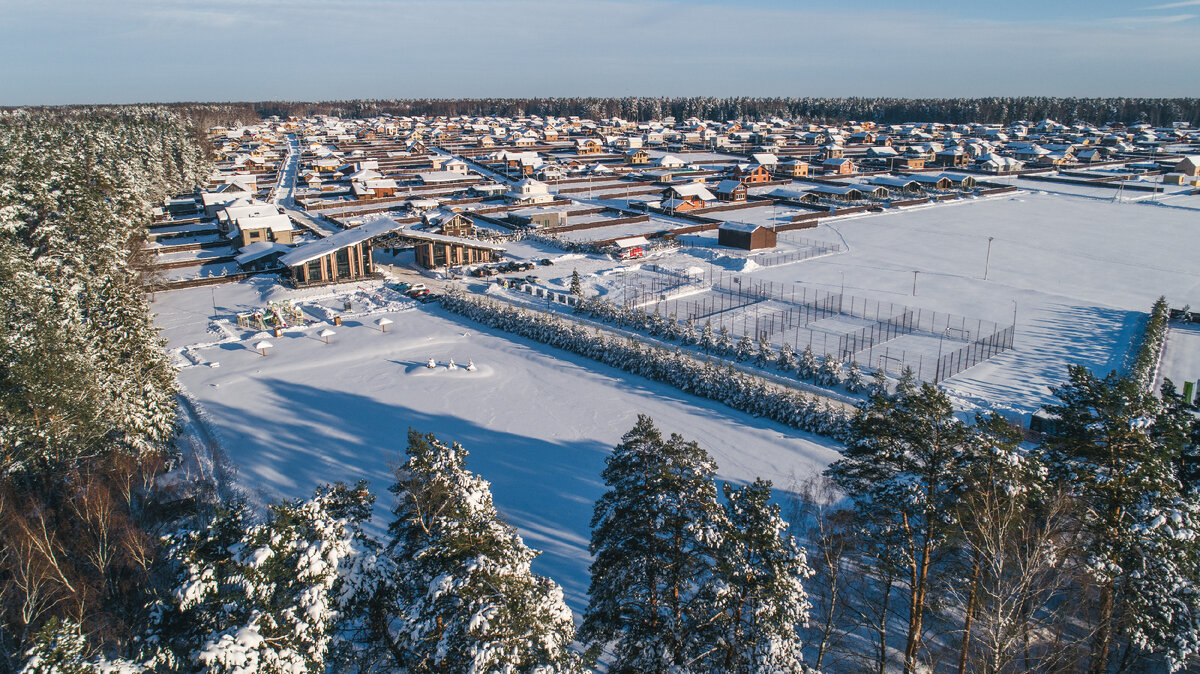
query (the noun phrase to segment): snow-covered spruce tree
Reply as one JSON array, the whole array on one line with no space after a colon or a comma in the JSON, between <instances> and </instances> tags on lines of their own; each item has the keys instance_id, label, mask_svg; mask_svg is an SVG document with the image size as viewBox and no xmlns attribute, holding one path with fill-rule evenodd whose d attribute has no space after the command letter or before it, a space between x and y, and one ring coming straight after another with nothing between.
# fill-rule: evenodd
<instances>
[{"instance_id":1,"label":"snow-covered spruce tree","mask_svg":"<svg viewBox=\"0 0 1200 674\"><path fill-rule=\"evenodd\" d=\"M685 323L681 332L680 340L683 345L693 345L698 343L699 337L695 325L694 319L689 317Z\"/></svg>"},{"instance_id":2,"label":"snow-covered spruce tree","mask_svg":"<svg viewBox=\"0 0 1200 674\"><path fill-rule=\"evenodd\" d=\"M760 338L756 344L754 355L754 362L757 367L765 367L774 361L776 357L769 341L764 338Z\"/></svg>"},{"instance_id":3,"label":"snow-covered spruce tree","mask_svg":"<svg viewBox=\"0 0 1200 674\"><path fill-rule=\"evenodd\" d=\"M582 297L583 293L581 278L577 269L573 269L570 282L569 293L577 297Z\"/></svg>"},{"instance_id":4,"label":"snow-covered spruce tree","mask_svg":"<svg viewBox=\"0 0 1200 674\"><path fill-rule=\"evenodd\" d=\"M902 578L908 597L905 647L903 652L904 672L912 672L917 668L925 635L924 622L928 614L934 561L957 524L953 516L962 483L957 469L971 436L965 426L954 418L948 396L928 383L910 395L871 396L851 422L850 435L843 457L825 471L853 501L856 518L862 525L862 542L881 563L904 571Z\"/></svg>"},{"instance_id":5,"label":"snow-covered spruce tree","mask_svg":"<svg viewBox=\"0 0 1200 674\"><path fill-rule=\"evenodd\" d=\"M841 383L841 363L829 353L821 358L816 378L821 385L832 387Z\"/></svg>"},{"instance_id":6,"label":"snow-covered spruce tree","mask_svg":"<svg viewBox=\"0 0 1200 674\"><path fill-rule=\"evenodd\" d=\"M723 616L717 607L714 573L724 520L713 480L715 466L701 447L676 435L664 440L650 418L640 414L637 423L622 439L607 460L603 476L608 490L595 504L590 548L593 555L589 603L579 636L595 651L604 648L612 650L612 672L669 672L704 671L703 662L713 654Z\"/></svg>"},{"instance_id":7,"label":"snow-covered spruce tree","mask_svg":"<svg viewBox=\"0 0 1200 674\"><path fill-rule=\"evenodd\" d=\"M913 394L917 391L917 385L915 373L910 366L905 366L902 371L900 376L897 381L896 388L896 394L900 396L909 396Z\"/></svg>"},{"instance_id":8,"label":"snow-covered spruce tree","mask_svg":"<svg viewBox=\"0 0 1200 674\"><path fill-rule=\"evenodd\" d=\"M1200 647L1200 552L1194 527L1197 492L1184 489L1175 471L1185 446L1184 433L1156 431L1179 425L1171 410L1136 381L1111 373L1102 380L1082 366L1071 366L1067 383L1053 390L1061 403L1046 408L1058 417L1042 448L1053 482L1075 498L1083 529L1079 561L1093 584L1083 592L1081 608L1091 607L1093 635L1089 657L1092 671L1106 671L1116 659L1126 660L1131 655L1123 646L1131 641L1139 653L1165 659L1172 670L1195 658Z\"/></svg>"},{"instance_id":9,"label":"snow-covered spruce tree","mask_svg":"<svg viewBox=\"0 0 1200 674\"><path fill-rule=\"evenodd\" d=\"M770 503L771 483L761 479L737 489L725 484L725 528L719 555L718 572L722 585L718 601L724 615L721 641L709 660L709 671L741 673L804 671L798 629L807 625L809 603L802 581L811 574L804 553L789 534L778 505Z\"/></svg>"},{"instance_id":10,"label":"snow-covered spruce tree","mask_svg":"<svg viewBox=\"0 0 1200 674\"><path fill-rule=\"evenodd\" d=\"M170 535L166 571L174 575L153 614L144 656L147 666L175 671L246 672L320 671L330 664L331 654L340 639L340 627L359 618L345 609L355 595L365 591L375 562L374 545L360 530L369 516L373 496L361 482L355 487L336 485L319 489L312 500L272 504L266 521L260 522L247 506L239 504L219 512L204 526Z\"/></svg>"},{"instance_id":11,"label":"snow-covered spruce tree","mask_svg":"<svg viewBox=\"0 0 1200 674\"><path fill-rule=\"evenodd\" d=\"M800 379L811 380L815 379L818 372L819 364L810 343L801 353L797 367L797 375Z\"/></svg>"},{"instance_id":12,"label":"snow-covered spruce tree","mask_svg":"<svg viewBox=\"0 0 1200 674\"><path fill-rule=\"evenodd\" d=\"M667 339L674 341L679 340L683 333L682 325L679 322L675 313L672 313L666 320L664 329L662 334Z\"/></svg>"},{"instance_id":13,"label":"snow-covered spruce tree","mask_svg":"<svg viewBox=\"0 0 1200 674\"><path fill-rule=\"evenodd\" d=\"M711 320L706 320L705 324L700 334L698 345L706 354L711 353L717 345L716 338L712 327Z\"/></svg>"},{"instance_id":14,"label":"snow-covered spruce tree","mask_svg":"<svg viewBox=\"0 0 1200 674\"><path fill-rule=\"evenodd\" d=\"M752 358L755 350L755 344L749 335L743 335L737 343L734 355L738 361L746 361Z\"/></svg>"},{"instance_id":15,"label":"snow-covered spruce tree","mask_svg":"<svg viewBox=\"0 0 1200 674\"><path fill-rule=\"evenodd\" d=\"M779 369L790 373L794 371L799 363L794 349L791 344L785 341L780 349L778 357L775 362L775 366Z\"/></svg>"},{"instance_id":16,"label":"snow-covered spruce tree","mask_svg":"<svg viewBox=\"0 0 1200 674\"><path fill-rule=\"evenodd\" d=\"M851 361L846 373L845 386L848 391L852 393L858 393L864 390L867 386L867 382L857 361Z\"/></svg>"},{"instance_id":17,"label":"snow-covered spruce tree","mask_svg":"<svg viewBox=\"0 0 1200 674\"><path fill-rule=\"evenodd\" d=\"M392 666L408 672L575 672L585 669L581 657L569 649L575 635L572 615L556 582L531 573L530 563L538 553L526 547L513 528L498 518L488 483L465 469L466 450L456 443L448 446L432 435L409 430L406 462L396 470L394 519L389 528L391 540L385 553L391 570L373 602L374 645L390 656Z\"/></svg>"},{"instance_id":18,"label":"snow-covered spruce tree","mask_svg":"<svg viewBox=\"0 0 1200 674\"><path fill-rule=\"evenodd\" d=\"M719 330L716 345L716 351L719 355L726 356L732 355L735 347L729 329L723 324Z\"/></svg>"}]
</instances>

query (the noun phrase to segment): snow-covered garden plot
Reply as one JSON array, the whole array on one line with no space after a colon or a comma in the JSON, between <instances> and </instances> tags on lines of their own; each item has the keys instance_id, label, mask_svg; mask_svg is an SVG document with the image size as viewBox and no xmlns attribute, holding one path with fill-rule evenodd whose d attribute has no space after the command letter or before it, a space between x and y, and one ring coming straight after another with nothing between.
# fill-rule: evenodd
<instances>
[{"instance_id":1,"label":"snow-covered garden plot","mask_svg":"<svg viewBox=\"0 0 1200 674\"><path fill-rule=\"evenodd\" d=\"M463 443L471 453L467 466L492 481L496 504L530 545L545 552L534 567L563 583L573 609L581 609L587 588L587 541L593 501L604 491L599 476L608 452L642 412L650 415L665 432L679 432L711 449L723 479L745 481L761 475L785 487L790 475L819 470L836 456L833 443L771 423L542 345L483 330L477 325L431 308L360 315L357 285L289 292L262 278L241 283L158 294L153 309L172 350L196 344L178 378L231 460L239 467L242 485L271 495L306 496L321 482L367 478L380 496L379 513L390 507L385 490L409 426ZM212 325L212 303L224 318L280 299L297 299L311 318L310 304L340 308L343 295L356 305L339 327L322 320L265 340L272 344L264 357L253 346L264 339L250 331ZM385 316L394 322L383 332L375 321ZM333 329L326 345L321 329ZM462 367L473 361L474 372Z\"/></svg>"},{"instance_id":2,"label":"snow-covered garden plot","mask_svg":"<svg viewBox=\"0 0 1200 674\"><path fill-rule=\"evenodd\" d=\"M1157 296L1165 295L1171 306L1200 305L1200 278L1195 273L1194 251L1200 248L1195 212L1179 208L1022 192L1008 196L970 199L826 221L804 235L845 244L847 252L792 265L754 270L753 278L853 294L1010 325L1016 316L1015 349L954 376L942 384L962 408L995 407L1025 416L1052 399L1049 388L1065 380L1067 364L1080 363L1102 374L1122 365L1130 342Z\"/></svg>"},{"instance_id":3,"label":"snow-covered garden plot","mask_svg":"<svg viewBox=\"0 0 1200 674\"><path fill-rule=\"evenodd\" d=\"M1200 324L1186 324L1171 322L1167 333L1164 351L1158 374L1157 386L1161 386L1162 379L1170 379L1176 387L1176 391L1182 393L1186 382L1194 382L1194 387L1200 387ZM1195 390L1192 395L1195 396L1200 390Z\"/></svg>"},{"instance_id":4,"label":"snow-covered garden plot","mask_svg":"<svg viewBox=\"0 0 1200 674\"><path fill-rule=\"evenodd\" d=\"M587 242L592 241L603 241L620 237L644 235L660 231L663 229L662 223L651 221L623 223L605 227L598 227L558 233L557 237L567 241ZM613 219L609 216L602 219Z\"/></svg>"}]
</instances>

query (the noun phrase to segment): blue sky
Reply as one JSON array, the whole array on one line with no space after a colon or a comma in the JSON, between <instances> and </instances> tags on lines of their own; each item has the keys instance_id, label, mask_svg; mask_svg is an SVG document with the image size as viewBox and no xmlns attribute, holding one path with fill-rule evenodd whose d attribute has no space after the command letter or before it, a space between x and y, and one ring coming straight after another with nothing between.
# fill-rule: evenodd
<instances>
[{"instance_id":1,"label":"blue sky","mask_svg":"<svg viewBox=\"0 0 1200 674\"><path fill-rule=\"evenodd\" d=\"M949 96L1030 95L1089 96L1200 96L1196 66L1200 35L1200 0L1155 2L1096 0L1009 0L1005 1L857 0L853 3L765 0L227 0L0 0L0 105L357 98L532 96Z\"/></svg>"}]
</instances>

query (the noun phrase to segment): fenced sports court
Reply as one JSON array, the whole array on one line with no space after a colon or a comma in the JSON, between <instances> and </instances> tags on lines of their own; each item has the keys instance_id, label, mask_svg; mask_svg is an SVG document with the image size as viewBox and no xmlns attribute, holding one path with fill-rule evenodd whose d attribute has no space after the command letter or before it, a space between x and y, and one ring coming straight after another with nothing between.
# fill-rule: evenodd
<instances>
[{"instance_id":1,"label":"fenced sports court","mask_svg":"<svg viewBox=\"0 0 1200 674\"><path fill-rule=\"evenodd\" d=\"M799 353L809 346L818 357L828 354L845 363L857 361L861 367L896 375L910 366L919 380L936 383L1012 348L1015 325L1001 325L993 322L792 284L788 286L757 280L743 274L709 271L706 278L652 268L651 273L629 277L624 291L625 307L684 321L691 319L700 327L709 322L716 332L725 327L736 341L746 334L756 340L767 340L777 349L787 342Z\"/></svg>"}]
</instances>

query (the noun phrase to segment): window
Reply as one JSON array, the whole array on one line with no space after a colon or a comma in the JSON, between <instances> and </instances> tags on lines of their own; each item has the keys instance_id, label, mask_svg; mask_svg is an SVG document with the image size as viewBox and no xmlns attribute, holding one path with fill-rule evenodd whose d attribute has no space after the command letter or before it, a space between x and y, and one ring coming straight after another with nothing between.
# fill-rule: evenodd
<instances>
[{"instance_id":1,"label":"window","mask_svg":"<svg viewBox=\"0 0 1200 674\"><path fill-rule=\"evenodd\" d=\"M337 278L347 278L351 276L349 254L347 249L344 248L337 251L335 255L337 267Z\"/></svg>"}]
</instances>

